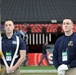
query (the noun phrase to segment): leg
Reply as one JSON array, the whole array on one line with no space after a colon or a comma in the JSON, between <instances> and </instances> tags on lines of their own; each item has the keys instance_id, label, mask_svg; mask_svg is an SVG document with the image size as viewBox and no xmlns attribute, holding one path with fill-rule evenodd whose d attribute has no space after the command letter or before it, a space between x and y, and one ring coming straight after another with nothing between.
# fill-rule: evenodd
<instances>
[{"instance_id":1,"label":"leg","mask_svg":"<svg viewBox=\"0 0 76 75\"><path fill-rule=\"evenodd\" d=\"M66 74L64 75L76 75L76 68L72 68L67 71L66 70Z\"/></svg>"},{"instance_id":2,"label":"leg","mask_svg":"<svg viewBox=\"0 0 76 75\"><path fill-rule=\"evenodd\" d=\"M15 75L21 75L19 67L15 72Z\"/></svg>"},{"instance_id":3,"label":"leg","mask_svg":"<svg viewBox=\"0 0 76 75\"><path fill-rule=\"evenodd\" d=\"M18 67L13 73L8 73L8 75L21 75L20 70Z\"/></svg>"},{"instance_id":4,"label":"leg","mask_svg":"<svg viewBox=\"0 0 76 75\"><path fill-rule=\"evenodd\" d=\"M48 65L50 65L49 62L47 55L45 57L48 63Z\"/></svg>"},{"instance_id":5,"label":"leg","mask_svg":"<svg viewBox=\"0 0 76 75\"><path fill-rule=\"evenodd\" d=\"M1 65L2 71L0 74L1 75L8 75L6 71L6 67L3 65Z\"/></svg>"},{"instance_id":6,"label":"leg","mask_svg":"<svg viewBox=\"0 0 76 75\"><path fill-rule=\"evenodd\" d=\"M38 65L42 64L41 63L45 57L44 55L43 55Z\"/></svg>"}]
</instances>

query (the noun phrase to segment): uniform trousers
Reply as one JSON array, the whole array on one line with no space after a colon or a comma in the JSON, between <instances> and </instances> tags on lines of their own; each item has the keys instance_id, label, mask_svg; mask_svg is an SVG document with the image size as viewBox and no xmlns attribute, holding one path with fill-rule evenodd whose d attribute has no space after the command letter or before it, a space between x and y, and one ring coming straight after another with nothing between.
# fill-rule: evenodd
<instances>
[{"instance_id":1,"label":"uniform trousers","mask_svg":"<svg viewBox=\"0 0 76 75\"><path fill-rule=\"evenodd\" d=\"M18 67L14 72L10 73L7 73L6 71L6 67L3 65L1 65L2 71L0 74L1 75L21 75L20 70Z\"/></svg>"},{"instance_id":2,"label":"uniform trousers","mask_svg":"<svg viewBox=\"0 0 76 75\"><path fill-rule=\"evenodd\" d=\"M65 75L76 75L76 68L71 68L65 72ZM60 75L59 73L58 75Z\"/></svg>"}]
</instances>

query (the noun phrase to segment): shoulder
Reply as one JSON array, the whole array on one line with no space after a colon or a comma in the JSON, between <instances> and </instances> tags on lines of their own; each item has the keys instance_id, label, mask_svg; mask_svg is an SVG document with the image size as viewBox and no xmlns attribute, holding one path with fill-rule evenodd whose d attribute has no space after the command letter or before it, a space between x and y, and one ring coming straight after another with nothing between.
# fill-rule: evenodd
<instances>
[{"instance_id":1,"label":"shoulder","mask_svg":"<svg viewBox=\"0 0 76 75\"><path fill-rule=\"evenodd\" d=\"M74 32L73 37L76 37L76 34Z\"/></svg>"},{"instance_id":2,"label":"shoulder","mask_svg":"<svg viewBox=\"0 0 76 75\"><path fill-rule=\"evenodd\" d=\"M20 43L24 43L24 40L20 37L18 35L19 41Z\"/></svg>"},{"instance_id":3,"label":"shoulder","mask_svg":"<svg viewBox=\"0 0 76 75\"><path fill-rule=\"evenodd\" d=\"M72 40L76 42L76 34L74 33L72 37Z\"/></svg>"},{"instance_id":4,"label":"shoulder","mask_svg":"<svg viewBox=\"0 0 76 75\"><path fill-rule=\"evenodd\" d=\"M24 41L20 36L19 39L19 49L22 50L26 50L26 45Z\"/></svg>"},{"instance_id":5,"label":"shoulder","mask_svg":"<svg viewBox=\"0 0 76 75\"><path fill-rule=\"evenodd\" d=\"M60 43L64 38L64 35L60 37L56 40L56 43Z\"/></svg>"},{"instance_id":6,"label":"shoulder","mask_svg":"<svg viewBox=\"0 0 76 75\"><path fill-rule=\"evenodd\" d=\"M60 37L56 40L54 48L54 49L58 50L57 49L63 41L64 37L64 35Z\"/></svg>"}]
</instances>

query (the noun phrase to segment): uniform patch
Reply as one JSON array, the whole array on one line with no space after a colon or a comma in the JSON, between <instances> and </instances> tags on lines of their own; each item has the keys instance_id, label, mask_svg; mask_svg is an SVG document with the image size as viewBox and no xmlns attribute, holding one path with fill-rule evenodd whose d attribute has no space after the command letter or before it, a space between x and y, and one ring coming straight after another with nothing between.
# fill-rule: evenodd
<instances>
[{"instance_id":1,"label":"uniform patch","mask_svg":"<svg viewBox=\"0 0 76 75\"><path fill-rule=\"evenodd\" d=\"M12 41L12 44L17 44L17 42L16 41Z\"/></svg>"},{"instance_id":2,"label":"uniform patch","mask_svg":"<svg viewBox=\"0 0 76 75\"><path fill-rule=\"evenodd\" d=\"M69 41L68 46L73 46L73 41Z\"/></svg>"}]
</instances>

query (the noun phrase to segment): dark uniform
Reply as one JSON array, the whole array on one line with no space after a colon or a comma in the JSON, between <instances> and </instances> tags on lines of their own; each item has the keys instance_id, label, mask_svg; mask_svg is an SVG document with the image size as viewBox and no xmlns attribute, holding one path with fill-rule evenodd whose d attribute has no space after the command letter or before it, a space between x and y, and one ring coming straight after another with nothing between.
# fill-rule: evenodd
<instances>
[{"instance_id":1,"label":"dark uniform","mask_svg":"<svg viewBox=\"0 0 76 75\"><path fill-rule=\"evenodd\" d=\"M65 64L69 66L71 68L76 68L76 34L74 33L70 36L65 36L65 35L61 37L56 41L55 46L53 53L53 62L55 67L58 68L61 64ZM65 55L64 57L62 56Z\"/></svg>"},{"instance_id":2,"label":"dark uniform","mask_svg":"<svg viewBox=\"0 0 76 75\"><path fill-rule=\"evenodd\" d=\"M9 40L5 34L2 39L2 51L4 55L8 65L10 65L14 54L16 49L17 44L16 37L14 34ZM26 46L23 40L21 40L23 39L19 37L19 47L17 55L18 56L15 60L14 64L16 64L16 63L18 60L20 56L19 52L21 51L19 50L26 50ZM9 62L8 59L7 55L10 56L8 55L12 56L9 58L10 60ZM1 60L1 64L4 65L5 65L3 61L4 60Z\"/></svg>"}]
</instances>

